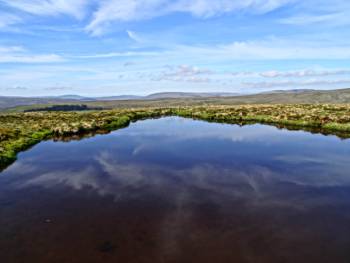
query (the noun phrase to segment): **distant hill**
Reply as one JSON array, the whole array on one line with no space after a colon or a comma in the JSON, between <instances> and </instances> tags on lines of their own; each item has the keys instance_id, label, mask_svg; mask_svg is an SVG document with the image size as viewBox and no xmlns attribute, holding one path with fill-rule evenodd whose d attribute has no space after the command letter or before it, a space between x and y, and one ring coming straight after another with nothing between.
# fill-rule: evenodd
<instances>
[{"instance_id":1,"label":"distant hill","mask_svg":"<svg viewBox=\"0 0 350 263\"><path fill-rule=\"evenodd\" d=\"M160 93L154 93L146 96L126 95L115 96L103 97L99 97L89 98L96 101L107 100L144 100L165 99L192 98L200 98L215 97L219 97L236 96L241 94L235 93L206 93L184 92L162 92Z\"/></svg>"},{"instance_id":2,"label":"distant hill","mask_svg":"<svg viewBox=\"0 0 350 263\"><path fill-rule=\"evenodd\" d=\"M171 106L209 105L207 104L220 105L257 104L282 104L305 103L309 104L318 103L350 103L350 89L328 90L323 91L319 90L302 90L296 89L294 90L279 91L279 90L249 95L241 95L233 93L199 93L173 92L157 93L142 97L130 95L93 98L89 98L72 95L68 95L56 97L27 98L19 97L0 97L0 109L3 110L20 106L24 109L16 109L19 110L27 110L38 106L53 105L61 105L66 104L71 105L83 103L92 107L115 108L140 107L154 106L152 107Z\"/></svg>"},{"instance_id":3,"label":"distant hill","mask_svg":"<svg viewBox=\"0 0 350 263\"><path fill-rule=\"evenodd\" d=\"M143 96L129 95L119 95L121 96L116 96L102 97L98 97L92 98L96 101L102 101L119 100L134 100L141 99L145 98Z\"/></svg>"},{"instance_id":4,"label":"distant hill","mask_svg":"<svg viewBox=\"0 0 350 263\"><path fill-rule=\"evenodd\" d=\"M55 97L56 98L43 98L45 97L40 98L36 98L18 97L10 97L0 96L0 109L4 109L27 105L46 104L67 104L71 103L73 104L79 102L79 100L63 99Z\"/></svg>"},{"instance_id":5,"label":"distant hill","mask_svg":"<svg viewBox=\"0 0 350 263\"><path fill-rule=\"evenodd\" d=\"M199 98L218 97L222 97L237 96L241 94L235 93L201 93L181 92L164 92L162 93L156 93L143 97L146 99L160 99L171 98L175 99L182 98Z\"/></svg>"},{"instance_id":6,"label":"distant hill","mask_svg":"<svg viewBox=\"0 0 350 263\"><path fill-rule=\"evenodd\" d=\"M76 95L47 96L41 97L12 97L0 96L0 109L4 109L28 105L58 104L73 104L79 102L108 101L131 100L147 100L162 99L169 98L167 99L190 98L200 98L211 97L232 96L238 94L230 93L197 93L175 92L166 92L164 93L159 93L151 94L146 96L126 95L115 96L99 97L87 97Z\"/></svg>"},{"instance_id":7,"label":"distant hill","mask_svg":"<svg viewBox=\"0 0 350 263\"><path fill-rule=\"evenodd\" d=\"M50 98L57 99L70 100L89 101L94 100L93 98L80 96L78 95L62 95L60 96L55 96ZM49 98L51 97L47 97Z\"/></svg>"},{"instance_id":8,"label":"distant hill","mask_svg":"<svg viewBox=\"0 0 350 263\"><path fill-rule=\"evenodd\" d=\"M284 93L296 93L313 92L318 90L310 89L293 89L289 90L275 90L258 93L261 94L267 94Z\"/></svg>"}]
</instances>

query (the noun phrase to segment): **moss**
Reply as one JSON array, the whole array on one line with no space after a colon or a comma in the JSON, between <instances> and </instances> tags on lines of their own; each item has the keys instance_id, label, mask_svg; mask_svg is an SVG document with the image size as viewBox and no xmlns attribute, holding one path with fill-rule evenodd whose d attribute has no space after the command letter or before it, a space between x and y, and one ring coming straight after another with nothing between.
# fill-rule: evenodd
<instances>
[{"instance_id":1,"label":"moss","mask_svg":"<svg viewBox=\"0 0 350 263\"><path fill-rule=\"evenodd\" d=\"M44 130L40 131L33 133L31 137L35 140L39 140L39 141L43 140L47 138L53 134L53 132L49 130Z\"/></svg>"},{"instance_id":2,"label":"moss","mask_svg":"<svg viewBox=\"0 0 350 263\"><path fill-rule=\"evenodd\" d=\"M333 130L337 131L350 132L350 125L349 123L345 124L335 123L328 123L324 125L323 124L323 128L327 130Z\"/></svg>"},{"instance_id":3,"label":"moss","mask_svg":"<svg viewBox=\"0 0 350 263\"><path fill-rule=\"evenodd\" d=\"M115 130L120 128L127 127L130 123L130 118L127 116L122 116L114 120L112 120L108 123L102 127L108 130Z\"/></svg>"}]
</instances>

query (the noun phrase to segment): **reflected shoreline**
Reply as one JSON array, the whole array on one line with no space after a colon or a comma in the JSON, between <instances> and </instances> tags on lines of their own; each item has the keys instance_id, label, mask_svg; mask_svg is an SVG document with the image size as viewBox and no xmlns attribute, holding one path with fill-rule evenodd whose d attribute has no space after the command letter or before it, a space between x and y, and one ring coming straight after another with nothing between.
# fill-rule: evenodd
<instances>
[{"instance_id":1,"label":"reflected shoreline","mask_svg":"<svg viewBox=\"0 0 350 263\"><path fill-rule=\"evenodd\" d=\"M157 120L149 120L132 124L127 128L114 133L104 130L70 136L57 136L26 153L19 156L18 161L0 175L0 237L1 257L4 262L139 262L149 263L168 262L281 262L348 262L350 199L350 178L347 172L349 168L350 140L344 141L332 137L314 136L304 132L288 132L266 125L249 125L245 122L234 125L223 125L176 117L170 117Z\"/></svg>"},{"instance_id":2,"label":"reflected shoreline","mask_svg":"<svg viewBox=\"0 0 350 263\"><path fill-rule=\"evenodd\" d=\"M241 127L258 124L262 125L271 126L276 128L280 130L297 131L302 131L307 132L311 134L318 134L326 136L335 136L341 140L350 139L350 133L346 132L336 131L332 131L318 127L311 127L286 124L273 123L257 121L234 121L215 119L206 119L194 117L181 116L179 118L189 119L211 123L215 123L231 125L237 125ZM115 131L129 127L130 123L134 123L140 121L150 120L154 120L173 116L174 117L179 117L178 115L173 115L169 116L163 116L147 118L143 118L136 120L131 120L128 124L123 127L118 128L114 130L109 130L101 128L94 130L82 130L75 133L69 134L59 135L55 134L48 137L43 140L39 141L35 144L30 146L24 149L19 152L24 152L29 150L33 147L38 143L42 141L47 141L51 140L57 142L63 142L78 141L96 136L97 135L105 135ZM0 160L0 173L14 163L17 159L8 159L3 161Z\"/></svg>"}]
</instances>

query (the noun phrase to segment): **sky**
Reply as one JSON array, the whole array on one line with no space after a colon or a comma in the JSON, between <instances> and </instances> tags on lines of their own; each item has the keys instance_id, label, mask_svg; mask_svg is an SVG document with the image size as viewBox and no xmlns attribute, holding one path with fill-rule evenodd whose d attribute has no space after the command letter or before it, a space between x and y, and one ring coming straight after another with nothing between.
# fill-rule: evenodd
<instances>
[{"instance_id":1,"label":"sky","mask_svg":"<svg viewBox=\"0 0 350 263\"><path fill-rule=\"evenodd\" d=\"M127 94L142 95L158 92L180 91L185 92L227 92L247 94L276 90L303 89L327 89L350 88L350 0L152 0L0 0L0 96L47 96L69 94L88 96L106 96Z\"/></svg>"}]
</instances>

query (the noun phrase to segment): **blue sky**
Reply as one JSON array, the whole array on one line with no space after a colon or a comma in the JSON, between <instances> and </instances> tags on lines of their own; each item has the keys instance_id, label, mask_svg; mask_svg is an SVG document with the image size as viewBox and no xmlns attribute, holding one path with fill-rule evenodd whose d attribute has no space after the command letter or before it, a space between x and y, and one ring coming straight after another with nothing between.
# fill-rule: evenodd
<instances>
[{"instance_id":1,"label":"blue sky","mask_svg":"<svg viewBox=\"0 0 350 263\"><path fill-rule=\"evenodd\" d=\"M174 91L197 92L230 92L251 93L282 89L303 89L310 88L325 89L350 88L350 1L346 0L215 0L26 0L0 0L0 95L31 96L74 94L89 96L99 96L129 94L143 95L155 92Z\"/></svg>"}]
</instances>

